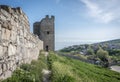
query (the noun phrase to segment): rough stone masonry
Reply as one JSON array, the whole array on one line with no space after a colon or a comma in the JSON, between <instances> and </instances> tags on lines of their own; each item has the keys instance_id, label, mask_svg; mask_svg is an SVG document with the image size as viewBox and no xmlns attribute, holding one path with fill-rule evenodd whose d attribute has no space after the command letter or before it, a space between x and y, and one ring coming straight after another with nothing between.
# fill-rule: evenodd
<instances>
[{"instance_id":1,"label":"rough stone masonry","mask_svg":"<svg viewBox=\"0 0 120 82\"><path fill-rule=\"evenodd\" d=\"M12 8L8 6L2 5L0 7L0 79L4 79L11 76L11 74L16 68L18 66L22 63L30 63L32 60L37 59L38 55L39 55L39 51L43 49L43 41L41 41L38 37L31 33L30 32L30 26L28 21L28 17L25 14L21 9L22 8L16 7L18 8Z\"/></svg>"},{"instance_id":2,"label":"rough stone masonry","mask_svg":"<svg viewBox=\"0 0 120 82\"><path fill-rule=\"evenodd\" d=\"M33 33L37 35L41 41L42 40L44 42L43 45L44 50L47 51L54 51L55 45L55 34L54 23L55 17L53 16L49 17L47 14L45 18L44 18L39 22L35 22L33 26Z\"/></svg>"}]
</instances>

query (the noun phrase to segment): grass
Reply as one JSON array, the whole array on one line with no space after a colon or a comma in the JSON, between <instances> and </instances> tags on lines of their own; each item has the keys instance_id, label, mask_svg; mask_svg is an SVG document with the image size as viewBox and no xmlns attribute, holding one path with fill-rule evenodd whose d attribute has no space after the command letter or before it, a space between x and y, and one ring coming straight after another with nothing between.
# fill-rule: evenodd
<instances>
[{"instance_id":1,"label":"grass","mask_svg":"<svg viewBox=\"0 0 120 82\"><path fill-rule=\"evenodd\" d=\"M52 82L120 82L120 73L115 72L110 70L106 68L99 67L95 65L90 64L82 62L78 60L75 60L70 58L64 57L57 55L53 54L55 53L50 53L50 57L52 60Z\"/></svg>"},{"instance_id":2,"label":"grass","mask_svg":"<svg viewBox=\"0 0 120 82\"><path fill-rule=\"evenodd\" d=\"M13 76L3 81L4 82L42 82L42 69L48 69L52 71L51 78L50 76L51 82L120 82L120 73L115 72L110 70L106 68L104 68L94 65L82 62L78 60L73 59L61 56L58 55L52 52L50 52L48 57L46 59L43 53L40 53L40 55L37 61L32 61L31 64L23 64L16 70L14 71Z\"/></svg>"},{"instance_id":3,"label":"grass","mask_svg":"<svg viewBox=\"0 0 120 82\"><path fill-rule=\"evenodd\" d=\"M39 56L38 60L35 61L34 59L31 63L32 64L22 64L18 69L14 71L12 77L9 78L1 82L42 82L42 74L43 76L42 71L44 69L48 69L48 67L45 56L44 55L42 51Z\"/></svg>"}]
</instances>

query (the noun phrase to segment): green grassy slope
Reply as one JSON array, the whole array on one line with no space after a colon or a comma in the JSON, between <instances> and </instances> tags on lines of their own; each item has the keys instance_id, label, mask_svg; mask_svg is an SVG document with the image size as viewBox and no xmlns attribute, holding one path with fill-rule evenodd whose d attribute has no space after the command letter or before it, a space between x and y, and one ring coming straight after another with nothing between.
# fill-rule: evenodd
<instances>
[{"instance_id":1,"label":"green grassy slope","mask_svg":"<svg viewBox=\"0 0 120 82\"><path fill-rule=\"evenodd\" d=\"M53 74L52 78L52 82L120 82L120 73L115 72L105 68L100 67L90 64L82 62L81 61L68 58L57 55L56 55L53 53L51 53L50 56L51 61L52 59L51 63L52 62L51 66L52 64L52 72L53 72L52 76Z\"/></svg>"},{"instance_id":2,"label":"green grassy slope","mask_svg":"<svg viewBox=\"0 0 120 82\"><path fill-rule=\"evenodd\" d=\"M41 53L37 61L32 61L31 64L25 64L21 65L19 69L15 70L12 76L12 77L9 78L1 82L42 82L43 77L42 70L44 69L48 69L52 71L51 77L50 78L51 82L120 82L120 73L115 72L105 68L100 67L90 64L82 62L78 60L76 60L69 58L57 55L57 54L50 52L49 56L47 58Z\"/></svg>"}]
</instances>

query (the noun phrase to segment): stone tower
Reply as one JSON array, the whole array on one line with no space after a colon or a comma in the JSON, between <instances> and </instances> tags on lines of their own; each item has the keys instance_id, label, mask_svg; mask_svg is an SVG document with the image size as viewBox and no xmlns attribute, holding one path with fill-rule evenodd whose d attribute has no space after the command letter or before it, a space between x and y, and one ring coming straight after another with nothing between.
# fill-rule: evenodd
<instances>
[{"instance_id":1,"label":"stone tower","mask_svg":"<svg viewBox=\"0 0 120 82\"><path fill-rule=\"evenodd\" d=\"M54 32L55 34L54 29L54 18L55 20L54 16L49 17L47 14L45 18L44 18L39 22L35 22L33 26L33 33L36 35L38 35L39 39L43 41L44 45L44 50L47 51L54 51L55 41L55 37Z\"/></svg>"}]
</instances>

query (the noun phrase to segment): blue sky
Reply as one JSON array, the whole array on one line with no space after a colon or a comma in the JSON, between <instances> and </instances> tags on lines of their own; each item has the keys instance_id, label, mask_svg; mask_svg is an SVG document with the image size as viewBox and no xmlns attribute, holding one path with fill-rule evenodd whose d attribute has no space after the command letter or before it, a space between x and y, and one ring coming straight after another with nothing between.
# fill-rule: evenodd
<instances>
[{"instance_id":1,"label":"blue sky","mask_svg":"<svg viewBox=\"0 0 120 82\"><path fill-rule=\"evenodd\" d=\"M32 26L34 22L39 21L47 15L54 15L55 17L55 27L56 45L56 49L59 49L70 45L77 44L90 43L103 41L120 38L120 4L119 6L120 0L0 0L0 4L8 5L12 7L21 7L26 14L29 18L29 21L31 26L30 31L31 29L31 33L33 28Z\"/></svg>"}]
</instances>

